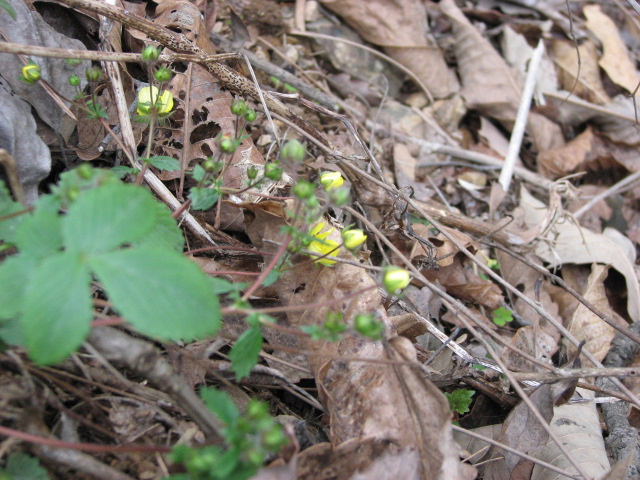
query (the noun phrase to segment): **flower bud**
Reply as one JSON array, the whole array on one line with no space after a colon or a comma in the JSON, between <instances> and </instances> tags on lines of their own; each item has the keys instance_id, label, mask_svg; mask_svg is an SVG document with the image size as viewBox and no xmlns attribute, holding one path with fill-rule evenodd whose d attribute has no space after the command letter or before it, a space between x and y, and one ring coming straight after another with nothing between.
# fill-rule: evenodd
<instances>
[{"instance_id":1,"label":"flower bud","mask_svg":"<svg viewBox=\"0 0 640 480\"><path fill-rule=\"evenodd\" d=\"M306 152L306 147L296 139L294 139L286 142L281 151L281 155L282 159L291 161L296 162L300 162L304 159Z\"/></svg>"},{"instance_id":2,"label":"flower bud","mask_svg":"<svg viewBox=\"0 0 640 480\"><path fill-rule=\"evenodd\" d=\"M154 73L154 77L158 82L163 83L167 82L172 79L173 74L171 70L169 68L165 67L159 67Z\"/></svg>"},{"instance_id":3,"label":"flower bud","mask_svg":"<svg viewBox=\"0 0 640 480\"><path fill-rule=\"evenodd\" d=\"M232 113L237 116L240 117L244 115L247 111L248 107L244 101L239 99L235 99L232 103L230 108Z\"/></svg>"},{"instance_id":4,"label":"flower bud","mask_svg":"<svg viewBox=\"0 0 640 480\"><path fill-rule=\"evenodd\" d=\"M256 112L254 110L250 109L244 114L244 117L247 122L252 122L256 120L257 116Z\"/></svg>"},{"instance_id":5,"label":"flower bud","mask_svg":"<svg viewBox=\"0 0 640 480\"><path fill-rule=\"evenodd\" d=\"M320 174L320 181L326 191L330 191L331 190L339 187L343 185L344 180L339 172L327 171Z\"/></svg>"},{"instance_id":6,"label":"flower bud","mask_svg":"<svg viewBox=\"0 0 640 480\"><path fill-rule=\"evenodd\" d=\"M355 249L361 245L366 241L367 237L361 229L351 229L342 232L342 236L345 247L351 250Z\"/></svg>"},{"instance_id":7,"label":"flower bud","mask_svg":"<svg viewBox=\"0 0 640 480\"><path fill-rule=\"evenodd\" d=\"M79 65L82 61L80 59L70 58L65 59L65 60L68 65L72 67Z\"/></svg>"},{"instance_id":8,"label":"flower bud","mask_svg":"<svg viewBox=\"0 0 640 480\"><path fill-rule=\"evenodd\" d=\"M364 336L374 339L380 339L384 327L382 323L376 320L372 314L357 314L354 320L354 329L359 333Z\"/></svg>"},{"instance_id":9,"label":"flower bud","mask_svg":"<svg viewBox=\"0 0 640 480\"><path fill-rule=\"evenodd\" d=\"M41 67L31 61L30 63L22 67L21 71L22 75L21 74L21 79L27 83L32 85L36 83L41 77Z\"/></svg>"},{"instance_id":10,"label":"flower bud","mask_svg":"<svg viewBox=\"0 0 640 480\"><path fill-rule=\"evenodd\" d=\"M222 152L229 154L233 154L237 148L237 144L233 138L230 134L222 134L218 139L218 143Z\"/></svg>"},{"instance_id":11,"label":"flower bud","mask_svg":"<svg viewBox=\"0 0 640 480\"><path fill-rule=\"evenodd\" d=\"M81 81L79 77L80 76L73 74L75 75L70 75L68 80L70 85L76 87L74 86L79 86Z\"/></svg>"},{"instance_id":12,"label":"flower bud","mask_svg":"<svg viewBox=\"0 0 640 480\"><path fill-rule=\"evenodd\" d=\"M405 288L410 283L411 279L410 273L406 270L396 266L392 266L385 269L383 276L383 283L385 288L388 292L392 294L400 290Z\"/></svg>"},{"instance_id":13,"label":"flower bud","mask_svg":"<svg viewBox=\"0 0 640 480\"><path fill-rule=\"evenodd\" d=\"M293 186L292 191L293 195L301 199L307 199L311 197L314 193L316 188L314 184L305 180L300 180Z\"/></svg>"},{"instance_id":14,"label":"flower bud","mask_svg":"<svg viewBox=\"0 0 640 480\"><path fill-rule=\"evenodd\" d=\"M329 191L328 193L330 201L337 206L342 206L348 203L350 199L350 193L349 188L345 187L340 187Z\"/></svg>"},{"instance_id":15,"label":"flower bud","mask_svg":"<svg viewBox=\"0 0 640 480\"><path fill-rule=\"evenodd\" d=\"M102 69L98 67L92 67L88 69L87 69L85 73L86 77L89 82L97 82L102 77L103 73Z\"/></svg>"},{"instance_id":16,"label":"flower bud","mask_svg":"<svg viewBox=\"0 0 640 480\"><path fill-rule=\"evenodd\" d=\"M157 60L160 54L160 51L156 46L152 45L148 45L143 48L143 49L141 53L142 59L145 61L153 61Z\"/></svg>"},{"instance_id":17,"label":"flower bud","mask_svg":"<svg viewBox=\"0 0 640 480\"><path fill-rule=\"evenodd\" d=\"M276 163L269 163L265 165L264 175L268 178L275 181L279 181L282 177L284 170Z\"/></svg>"}]
</instances>

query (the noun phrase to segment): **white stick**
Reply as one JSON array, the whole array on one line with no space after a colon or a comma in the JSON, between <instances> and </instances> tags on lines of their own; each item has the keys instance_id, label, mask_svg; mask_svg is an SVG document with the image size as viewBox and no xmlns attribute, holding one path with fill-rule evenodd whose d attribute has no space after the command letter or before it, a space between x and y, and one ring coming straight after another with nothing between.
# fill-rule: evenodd
<instances>
[{"instance_id":1,"label":"white stick","mask_svg":"<svg viewBox=\"0 0 640 480\"><path fill-rule=\"evenodd\" d=\"M526 125L531 103L533 93L537 80L537 75L544 50L544 43L540 40L530 59L527 75L515 123L513 129L506 158L500 174L499 181L504 191L508 191L512 179L515 163L519 153Z\"/></svg>"}]
</instances>

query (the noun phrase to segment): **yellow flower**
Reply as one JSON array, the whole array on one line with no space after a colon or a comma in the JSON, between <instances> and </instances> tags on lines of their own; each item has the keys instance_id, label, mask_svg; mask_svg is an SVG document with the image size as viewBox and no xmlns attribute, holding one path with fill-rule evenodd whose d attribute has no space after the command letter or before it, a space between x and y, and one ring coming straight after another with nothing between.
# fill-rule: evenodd
<instances>
[{"instance_id":1,"label":"yellow flower","mask_svg":"<svg viewBox=\"0 0 640 480\"><path fill-rule=\"evenodd\" d=\"M24 82L34 85L41 77L41 66L31 62L26 65L22 67L21 71L22 75L21 77Z\"/></svg>"},{"instance_id":2,"label":"yellow flower","mask_svg":"<svg viewBox=\"0 0 640 480\"><path fill-rule=\"evenodd\" d=\"M322 232L326 225L324 222L320 222L314 226L309 234L313 237L313 241L307 246L307 250L319 257L325 255L337 256L339 252L339 243L331 239L327 238L336 228L332 228L325 232ZM326 266L330 266L336 263L336 261L326 258L317 259L316 262Z\"/></svg>"},{"instance_id":3,"label":"yellow flower","mask_svg":"<svg viewBox=\"0 0 640 480\"><path fill-rule=\"evenodd\" d=\"M137 113L141 116L146 116L152 114L152 98L155 103L156 112L160 117L168 115L173 108L173 96L170 91L164 90L160 95L157 87L154 86L150 87L141 88L138 94L138 100Z\"/></svg>"},{"instance_id":4,"label":"yellow flower","mask_svg":"<svg viewBox=\"0 0 640 480\"><path fill-rule=\"evenodd\" d=\"M342 236L344 244L348 249L352 250L363 244L366 241L367 237L361 229L351 229L342 232Z\"/></svg>"},{"instance_id":5,"label":"yellow flower","mask_svg":"<svg viewBox=\"0 0 640 480\"><path fill-rule=\"evenodd\" d=\"M394 293L399 290L404 289L411 282L411 278L410 273L406 270L395 266L391 266L386 269L383 275L383 283L386 290L390 293Z\"/></svg>"},{"instance_id":6,"label":"yellow flower","mask_svg":"<svg viewBox=\"0 0 640 480\"><path fill-rule=\"evenodd\" d=\"M320 181L323 186L323 188L327 191L337 188L343 185L344 180L339 172L328 171L321 173L320 177Z\"/></svg>"}]
</instances>

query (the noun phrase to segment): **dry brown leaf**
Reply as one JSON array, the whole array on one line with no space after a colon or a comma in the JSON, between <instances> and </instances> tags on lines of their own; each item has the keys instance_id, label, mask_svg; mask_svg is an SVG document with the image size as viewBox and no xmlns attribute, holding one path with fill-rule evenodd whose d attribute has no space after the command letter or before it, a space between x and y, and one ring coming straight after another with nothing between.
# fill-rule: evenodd
<instances>
[{"instance_id":1,"label":"dry brown leaf","mask_svg":"<svg viewBox=\"0 0 640 480\"><path fill-rule=\"evenodd\" d=\"M615 329L585 307L581 303L576 310L568 327L569 331L580 341L586 341L584 348L593 354L599 361L603 360L609 350L611 342L615 335ZM600 311L611 316L611 307L605 293L604 281L608 275L609 266L593 264L586 291L583 292L583 296ZM567 343L568 356L572 356L576 349L575 345Z\"/></svg>"},{"instance_id":2,"label":"dry brown leaf","mask_svg":"<svg viewBox=\"0 0 640 480\"><path fill-rule=\"evenodd\" d=\"M538 156L538 166L539 172L548 178L556 179L577 171L597 167L605 167L615 166L612 156L606 143L599 136L595 134L590 125L585 130L575 138L569 142L557 148L541 152Z\"/></svg>"},{"instance_id":3,"label":"dry brown leaf","mask_svg":"<svg viewBox=\"0 0 640 480\"><path fill-rule=\"evenodd\" d=\"M603 87L598 64L598 55L596 46L590 41L586 41L579 46L580 58L580 68L578 61L578 53L573 43L563 39L555 39L552 45L553 56L558 68L560 82L563 89L571 92L584 99L597 104L608 104L610 99Z\"/></svg>"},{"instance_id":4,"label":"dry brown leaf","mask_svg":"<svg viewBox=\"0 0 640 480\"><path fill-rule=\"evenodd\" d=\"M628 51L617 27L611 18L602 12L599 5L584 5L583 12L586 18L585 26L599 39L602 44L603 53L598 63L614 83L624 88L630 93L635 91L640 81L640 77L635 67L635 62L631 60Z\"/></svg>"},{"instance_id":5,"label":"dry brown leaf","mask_svg":"<svg viewBox=\"0 0 640 480\"><path fill-rule=\"evenodd\" d=\"M505 421L498 441L524 453L531 454L547 443L548 433L543 428L537 418L535 418L526 404L522 402L514 408ZM488 480L524 479L529 477L535 464L512 453L501 450L496 447L491 447L489 458L493 460L486 464L483 479ZM535 405L544 419L549 422L553 415L553 403L551 398L549 385L543 385L535 390L529 397L530 401Z\"/></svg>"},{"instance_id":6,"label":"dry brown leaf","mask_svg":"<svg viewBox=\"0 0 640 480\"><path fill-rule=\"evenodd\" d=\"M434 192L423 183L416 181L416 167L417 161L415 157L411 155L406 145L398 142L394 144L393 151L393 163L396 180L398 188L410 187L413 189L415 197L419 199L430 199Z\"/></svg>"},{"instance_id":7,"label":"dry brown leaf","mask_svg":"<svg viewBox=\"0 0 640 480\"><path fill-rule=\"evenodd\" d=\"M443 0L439 3L440 9L451 19L455 40L455 52L463 85L462 94L465 99L468 108L477 110L510 126L515 119L520 99L522 88L518 79L514 77L508 65L488 41L478 32L452 0Z\"/></svg>"},{"instance_id":8,"label":"dry brown leaf","mask_svg":"<svg viewBox=\"0 0 640 480\"><path fill-rule=\"evenodd\" d=\"M384 46L387 54L416 74L427 87L435 98L444 98L456 93L459 87L455 74L447 66L442 53L428 38L428 25L425 8L420 0L322 0L322 4L337 13L366 40L376 45Z\"/></svg>"},{"instance_id":9,"label":"dry brown leaf","mask_svg":"<svg viewBox=\"0 0 640 480\"><path fill-rule=\"evenodd\" d=\"M558 341L538 326L525 326L517 329L515 334L510 340L508 345L514 349L503 347L501 358L510 370L526 372L533 372L542 370L542 368L521 356L520 352L524 353L541 361L550 364L552 363L552 356L558 349Z\"/></svg>"}]
</instances>

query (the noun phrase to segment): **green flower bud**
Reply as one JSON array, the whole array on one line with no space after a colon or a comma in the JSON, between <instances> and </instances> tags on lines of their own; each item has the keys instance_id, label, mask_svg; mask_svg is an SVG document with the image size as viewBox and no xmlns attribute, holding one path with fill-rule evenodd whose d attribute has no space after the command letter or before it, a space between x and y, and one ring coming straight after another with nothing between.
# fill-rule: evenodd
<instances>
[{"instance_id":1,"label":"green flower bud","mask_svg":"<svg viewBox=\"0 0 640 480\"><path fill-rule=\"evenodd\" d=\"M357 314L354 320L354 329L359 333L364 336L374 339L379 339L381 338L384 327L382 323L376 320L372 314Z\"/></svg>"},{"instance_id":2,"label":"green flower bud","mask_svg":"<svg viewBox=\"0 0 640 480\"><path fill-rule=\"evenodd\" d=\"M65 60L68 65L72 67L79 65L82 61L80 59L70 58L65 59Z\"/></svg>"},{"instance_id":3,"label":"green flower bud","mask_svg":"<svg viewBox=\"0 0 640 480\"><path fill-rule=\"evenodd\" d=\"M83 163L76 169L77 175L81 178L85 180L86 180L90 179L93 173L93 169L91 165L87 163Z\"/></svg>"},{"instance_id":4,"label":"green flower bud","mask_svg":"<svg viewBox=\"0 0 640 480\"><path fill-rule=\"evenodd\" d=\"M141 52L142 60L147 61L153 61L157 60L160 54L160 50L155 46L153 45L146 45Z\"/></svg>"},{"instance_id":5,"label":"green flower bud","mask_svg":"<svg viewBox=\"0 0 640 480\"><path fill-rule=\"evenodd\" d=\"M80 76L73 74L75 75L70 75L68 80L70 85L75 87L80 85L81 81L79 77Z\"/></svg>"},{"instance_id":6,"label":"green flower bud","mask_svg":"<svg viewBox=\"0 0 640 480\"><path fill-rule=\"evenodd\" d=\"M279 181L282 177L284 170L276 163L270 163L265 165L265 170L264 175L268 178L275 181Z\"/></svg>"},{"instance_id":7,"label":"green flower bud","mask_svg":"<svg viewBox=\"0 0 640 480\"><path fill-rule=\"evenodd\" d=\"M237 146L236 142L230 134L224 134L218 137L218 143L222 152L229 154L233 154L236 150Z\"/></svg>"},{"instance_id":8,"label":"green flower bud","mask_svg":"<svg viewBox=\"0 0 640 480\"><path fill-rule=\"evenodd\" d=\"M27 83L32 85L36 83L41 77L41 67L33 62L31 62L21 68L21 79Z\"/></svg>"},{"instance_id":9,"label":"green flower bud","mask_svg":"<svg viewBox=\"0 0 640 480\"><path fill-rule=\"evenodd\" d=\"M306 146L295 139L286 142L281 151L281 157L285 160L296 162L300 162L304 159L306 152Z\"/></svg>"},{"instance_id":10,"label":"green flower bud","mask_svg":"<svg viewBox=\"0 0 640 480\"><path fill-rule=\"evenodd\" d=\"M326 191L330 191L331 190L339 187L343 185L344 180L339 172L329 171L320 173L320 181Z\"/></svg>"},{"instance_id":11,"label":"green flower bud","mask_svg":"<svg viewBox=\"0 0 640 480\"><path fill-rule=\"evenodd\" d=\"M252 110L248 110L244 115L245 120L248 122L252 122L256 120L257 116L256 112L255 111L251 109Z\"/></svg>"},{"instance_id":12,"label":"green flower bud","mask_svg":"<svg viewBox=\"0 0 640 480\"><path fill-rule=\"evenodd\" d=\"M367 237L361 229L351 229L342 232L342 236L345 247L351 250L355 249L361 245L366 241Z\"/></svg>"},{"instance_id":13,"label":"green flower bud","mask_svg":"<svg viewBox=\"0 0 640 480\"><path fill-rule=\"evenodd\" d=\"M154 72L154 77L158 82L163 83L167 82L172 79L173 74L171 70L169 68L165 67L160 67Z\"/></svg>"},{"instance_id":14,"label":"green flower bud","mask_svg":"<svg viewBox=\"0 0 640 480\"><path fill-rule=\"evenodd\" d=\"M202 168L206 171L212 173L214 173L219 170L220 166L219 162L215 162L213 159L209 158L202 163Z\"/></svg>"},{"instance_id":15,"label":"green flower bud","mask_svg":"<svg viewBox=\"0 0 640 480\"><path fill-rule=\"evenodd\" d=\"M292 190L293 195L301 199L309 199L314 194L316 186L310 182L303 179L297 182L293 187Z\"/></svg>"},{"instance_id":16,"label":"green flower bud","mask_svg":"<svg viewBox=\"0 0 640 480\"><path fill-rule=\"evenodd\" d=\"M383 284L388 293L392 294L408 286L411 281L410 273L406 270L396 266L386 267L383 276Z\"/></svg>"},{"instance_id":17,"label":"green flower bud","mask_svg":"<svg viewBox=\"0 0 640 480\"><path fill-rule=\"evenodd\" d=\"M350 201L350 192L348 187L338 187L340 188L333 189L328 192L330 201L337 206L342 206L346 204Z\"/></svg>"},{"instance_id":18,"label":"green flower bud","mask_svg":"<svg viewBox=\"0 0 640 480\"><path fill-rule=\"evenodd\" d=\"M86 77L89 82L97 82L102 77L103 73L102 69L98 67L92 67L88 69L87 69L85 73Z\"/></svg>"},{"instance_id":19,"label":"green flower bud","mask_svg":"<svg viewBox=\"0 0 640 480\"><path fill-rule=\"evenodd\" d=\"M248 108L246 104L243 100L239 99L235 99L232 103L230 108L232 113L237 116L239 117L244 116L247 111Z\"/></svg>"}]
</instances>

